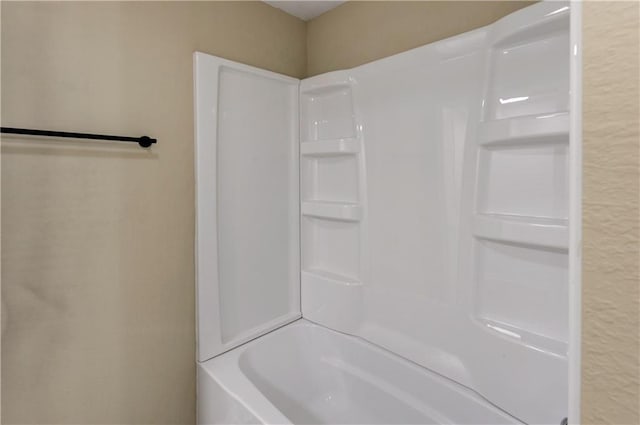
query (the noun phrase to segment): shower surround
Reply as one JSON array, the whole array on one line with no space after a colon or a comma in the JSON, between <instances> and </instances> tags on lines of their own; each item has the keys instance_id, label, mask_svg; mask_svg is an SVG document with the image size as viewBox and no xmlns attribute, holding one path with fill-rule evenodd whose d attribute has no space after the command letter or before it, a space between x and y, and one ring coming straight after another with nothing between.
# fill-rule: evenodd
<instances>
[{"instance_id":1,"label":"shower surround","mask_svg":"<svg viewBox=\"0 0 640 425\"><path fill-rule=\"evenodd\" d=\"M569 3L543 2L506 16L495 24L348 70L298 80L201 53L195 53L197 199L199 423L561 423L568 411L569 200L570 56Z\"/></svg>"}]
</instances>

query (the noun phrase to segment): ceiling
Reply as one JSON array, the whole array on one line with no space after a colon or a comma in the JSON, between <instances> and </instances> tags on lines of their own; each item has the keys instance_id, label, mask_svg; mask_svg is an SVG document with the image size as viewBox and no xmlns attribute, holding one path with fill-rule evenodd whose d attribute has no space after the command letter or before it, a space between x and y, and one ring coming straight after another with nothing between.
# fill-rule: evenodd
<instances>
[{"instance_id":1,"label":"ceiling","mask_svg":"<svg viewBox=\"0 0 640 425\"><path fill-rule=\"evenodd\" d=\"M270 1L264 0L267 3L272 6L282 10L305 21L310 20L324 13L329 10L335 8L346 1L323 0L325 1L309 0Z\"/></svg>"}]
</instances>

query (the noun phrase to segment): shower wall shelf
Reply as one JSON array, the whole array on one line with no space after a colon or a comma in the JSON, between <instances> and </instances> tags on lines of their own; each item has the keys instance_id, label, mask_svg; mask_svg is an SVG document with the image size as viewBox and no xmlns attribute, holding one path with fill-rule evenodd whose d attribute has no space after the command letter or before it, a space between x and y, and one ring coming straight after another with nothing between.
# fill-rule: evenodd
<instances>
[{"instance_id":1,"label":"shower wall shelf","mask_svg":"<svg viewBox=\"0 0 640 425\"><path fill-rule=\"evenodd\" d=\"M569 133L569 116L568 112L558 112L560 113L541 114L488 121L481 124L479 128L479 144L484 145L503 143L518 143L543 142L556 140L565 143Z\"/></svg>"},{"instance_id":2,"label":"shower wall shelf","mask_svg":"<svg viewBox=\"0 0 640 425\"><path fill-rule=\"evenodd\" d=\"M323 280L330 281L335 284L350 286L361 286L362 284L359 280L346 276L330 272L325 270L319 269L309 269L305 270L302 270L302 274L311 277L318 278Z\"/></svg>"},{"instance_id":3,"label":"shower wall shelf","mask_svg":"<svg viewBox=\"0 0 640 425\"><path fill-rule=\"evenodd\" d=\"M564 356L567 350L567 343L551 337L531 332L515 327L513 327L508 324L488 319L482 319L480 322L489 329L499 332L506 336L517 338L523 345L531 347L537 347L556 356Z\"/></svg>"},{"instance_id":4,"label":"shower wall shelf","mask_svg":"<svg viewBox=\"0 0 640 425\"><path fill-rule=\"evenodd\" d=\"M331 156L357 154L360 150L358 140L353 138L346 139L341 139L318 141L310 141L301 143L301 155L306 156Z\"/></svg>"},{"instance_id":5,"label":"shower wall shelf","mask_svg":"<svg viewBox=\"0 0 640 425\"><path fill-rule=\"evenodd\" d=\"M319 321L333 327L337 327L348 333L355 333L359 326L360 316L362 283L344 276L338 275L328 272L312 269L314 270L302 270L301 275L306 288L302 293L302 303L305 307L305 313L307 318L312 321Z\"/></svg>"},{"instance_id":6,"label":"shower wall shelf","mask_svg":"<svg viewBox=\"0 0 640 425\"><path fill-rule=\"evenodd\" d=\"M500 241L516 243L561 249L568 249L568 231L567 220L557 219L551 219L491 214L479 214L474 217L473 222L474 235L478 237Z\"/></svg>"},{"instance_id":7,"label":"shower wall shelf","mask_svg":"<svg viewBox=\"0 0 640 425\"><path fill-rule=\"evenodd\" d=\"M304 86L300 88L300 93L306 95L316 96L344 90L351 90L351 83L349 78L344 76L344 73L337 71L322 74L306 80Z\"/></svg>"},{"instance_id":8,"label":"shower wall shelf","mask_svg":"<svg viewBox=\"0 0 640 425\"><path fill-rule=\"evenodd\" d=\"M566 394L566 368L563 364L568 340L568 266L569 130L570 126L569 101L569 38L566 6L558 7L548 3L549 11L539 20L512 31L500 24L494 28L487 57L489 68L483 83L483 92L487 101L481 108L474 164L476 180L469 189L475 191L475 208L468 210L470 226L470 254L464 258L473 287L474 301L471 311L474 320L483 325L488 337L504 339L508 344L557 356L555 360L546 364L544 370L556 369L547 379L555 379L559 390L553 400L546 400L544 409L556 402L554 417L565 418ZM536 420L534 412L525 422L534 423L545 422L542 418ZM540 398L546 397L545 390L539 389ZM539 365L547 361L539 358Z\"/></svg>"},{"instance_id":9,"label":"shower wall shelf","mask_svg":"<svg viewBox=\"0 0 640 425\"><path fill-rule=\"evenodd\" d=\"M353 204L334 202L310 201L302 202L301 212L303 216L307 216L345 221L358 221L361 219L362 209L359 205Z\"/></svg>"},{"instance_id":10,"label":"shower wall shelf","mask_svg":"<svg viewBox=\"0 0 640 425\"><path fill-rule=\"evenodd\" d=\"M303 81L300 86L301 182L301 243L302 265L301 281L303 314L309 319L348 333L357 331L361 318L360 306L363 294L361 262L362 238L366 200L362 198L363 191L362 155L364 147L358 131L354 103L353 82L348 74L337 72L314 77Z\"/></svg>"}]
</instances>

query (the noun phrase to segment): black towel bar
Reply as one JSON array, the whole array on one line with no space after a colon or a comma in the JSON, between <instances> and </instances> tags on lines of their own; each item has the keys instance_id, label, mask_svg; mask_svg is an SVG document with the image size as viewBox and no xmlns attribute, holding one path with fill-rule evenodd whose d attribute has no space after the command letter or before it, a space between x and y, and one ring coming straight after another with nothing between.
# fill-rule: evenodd
<instances>
[{"instance_id":1,"label":"black towel bar","mask_svg":"<svg viewBox=\"0 0 640 425\"><path fill-rule=\"evenodd\" d=\"M84 133L66 132L58 131L40 130L16 128L4 127L0 127L0 132L2 133L26 135L67 138L69 138L103 140L122 142L135 142L144 148L148 148L153 144L158 143L156 139L146 136L136 137L105 135Z\"/></svg>"}]
</instances>

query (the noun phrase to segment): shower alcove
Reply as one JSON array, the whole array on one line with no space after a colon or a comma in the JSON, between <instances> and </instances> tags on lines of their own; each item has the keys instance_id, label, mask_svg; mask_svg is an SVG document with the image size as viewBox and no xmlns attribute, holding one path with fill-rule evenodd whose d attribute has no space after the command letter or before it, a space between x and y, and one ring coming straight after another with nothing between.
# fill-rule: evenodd
<instances>
[{"instance_id":1,"label":"shower alcove","mask_svg":"<svg viewBox=\"0 0 640 425\"><path fill-rule=\"evenodd\" d=\"M574 128L577 83L570 79L572 44L578 48L569 25L575 6L560 2L542 2L513 13L491 25L351 69L299 80L202 53L195 53L197 204L198 383L199 423L515 423L558 424L575 410L575 384L569 379L577 328L572 325L572 275L578 256L570 241L575 238L576 154Z\"/></svg>"}]
</instances>

